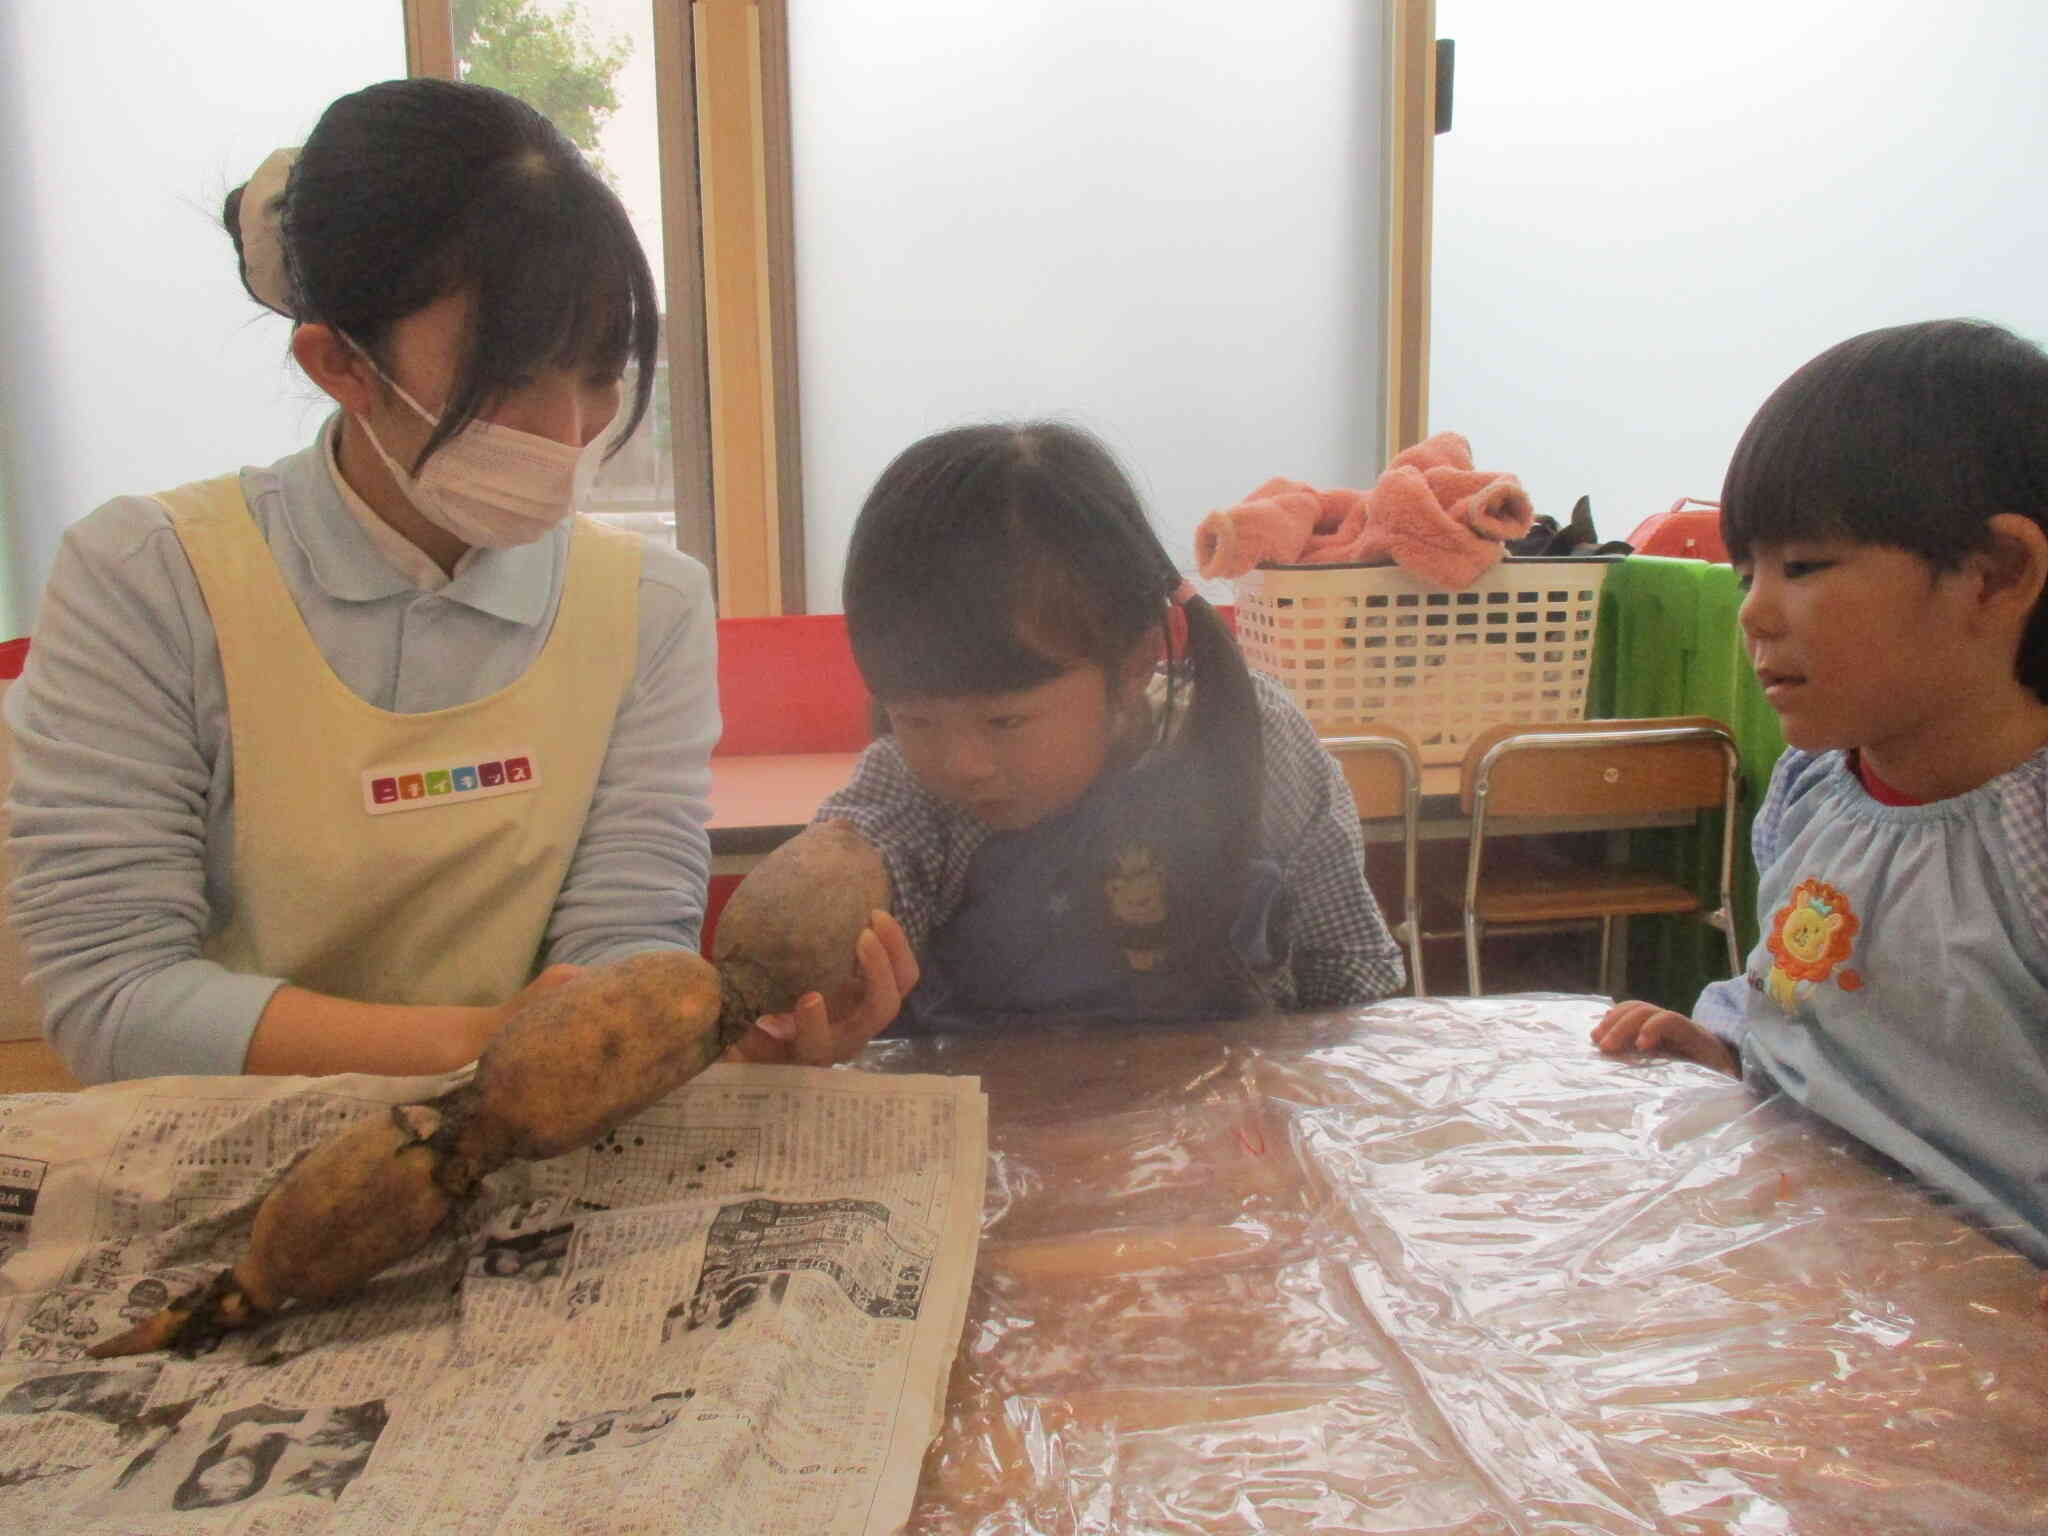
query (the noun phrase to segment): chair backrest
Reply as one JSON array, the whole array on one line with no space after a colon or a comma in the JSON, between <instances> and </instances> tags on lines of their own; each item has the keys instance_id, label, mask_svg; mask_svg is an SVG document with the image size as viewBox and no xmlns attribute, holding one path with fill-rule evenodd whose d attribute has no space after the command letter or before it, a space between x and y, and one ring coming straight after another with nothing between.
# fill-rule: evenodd
<instances>
[{"instance_id":1,"label":"chair backrest","mask_svg":"<svg viewBox=\"0 0 2048 1536\"><path fill-rule=\"evenodd\" d=\"M1729 792L1736 759L1733 738L1722 723L1704 715L1495 726L1472 740L1462 763L1460 805L1469 813L1483 794L1489 816L1560 816L1704 809L1722 805Z\"/></svg>"},{"instance_id":2,"label":"chair backrest","mask_svg":"<svg viewBox=\"0 0 2048 1536\"><path fill-rule=\"evenodd\" d=\"M842 614L721 618L717 621L720 704L725 729L715 752L719 755L791 754L859 751L872 739L868 694L853 661Z\"/></svg>"},{"instance_id":3,"label":"chair backrest","mask_svg":"<svg viewBox=\"0 0 2048 1536\"><path fill-rule=\"evenodd\" d=\"M1321 737L1323 745L1336 758L1351 790L1360 818L1369 820L1403 816L1410 796L1419 794L1422 769L1420 750L1411 735L1396 726L1369 723Z\"/></svg>"}]
</instances>

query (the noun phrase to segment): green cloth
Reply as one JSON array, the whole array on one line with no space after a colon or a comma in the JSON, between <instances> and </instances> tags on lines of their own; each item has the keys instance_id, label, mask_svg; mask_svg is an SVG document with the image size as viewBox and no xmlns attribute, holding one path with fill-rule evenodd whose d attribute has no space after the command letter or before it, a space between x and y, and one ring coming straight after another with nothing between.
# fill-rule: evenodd
<instances>
[{"instance_id":1,"label":"green cloth","mask_svg":"<svg viewBox=\"0 0 2048 1536\"><path fill-rule=\"evenodd\" d=\"M1598 718L1700 714L1726 724L1738 745L1743 781L1733 884L1739 946L1745 955L1758 937L1755 907L1757 876L1749 851L1749 825L1784 743L1777 716L1765 701L1750 666L1736 619L1742 596L1734 571L1727 564L1639 555L1618 562L1604 581L1587 713ZM1719 933L1691 918L1640 919L1631 935L1630 991L1665 1006L1687 1011L1705 983L1727 976L1725 946ZM1693 884L1709 909L1718 902L1719 815L1703 819L1701 830L1632 833L1632 857L1669 869L1675 877Z\"/></svg>"}]
</instances>

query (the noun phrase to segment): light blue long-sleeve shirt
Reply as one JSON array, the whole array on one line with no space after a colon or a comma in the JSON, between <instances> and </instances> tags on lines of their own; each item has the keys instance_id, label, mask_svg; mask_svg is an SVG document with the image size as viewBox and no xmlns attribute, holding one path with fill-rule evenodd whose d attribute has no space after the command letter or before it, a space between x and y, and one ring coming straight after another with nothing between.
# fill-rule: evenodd
<instances>
[{"instance_id":1,"label":"light blue long-sleeve shirt","mask_svg":"<svg viewBox=\"0 0 2048 1536\"><path fill-rule=\"evenodd\" d=\"M153 498L119 497L68 529L49 580L24 675L6 696L15 754L11 806L12 914L45 1000L45 1034L85 1081L160 1074L239 1072L255 1023L282 979L234 974L200 955L201 942L224 922L232 897L234 782L223 674L209 613L175 530ZM547 927L541 962L587 963L645 948L696 947L709 868L709 753L718 736L714 607L704 567L680 553L648 546L638 587L637 661L605 754L592 804ZM325 447L332 422L314 445L269 467L241 472L252 514L319 649L339 678L369 705L401 714L452 708L505 688L533 662L554 621L567 563L567 525L528 547L474 551L440 591L424 591L381 555L339 497Z\"/></svg>"},{"instance_id":2,"label":"light blue long-sleeve shirt","mask_svg":"<svg viewBox=\"0 0 2048 1536\"><path fill-rule=\"evenodd\" d=\"M1883 805L1866 793L1843 751L1793 751L1781 757L1753 828L1763 934L1742 976L1707 986L1694 1009L1695 1021L1739 1047L1750 1082L1785 1094L1890 1157L1957 1201L2013 1247L2048 1265L2048 748L1966 794L1922 805Z\"/></svg>"}]
</instances>

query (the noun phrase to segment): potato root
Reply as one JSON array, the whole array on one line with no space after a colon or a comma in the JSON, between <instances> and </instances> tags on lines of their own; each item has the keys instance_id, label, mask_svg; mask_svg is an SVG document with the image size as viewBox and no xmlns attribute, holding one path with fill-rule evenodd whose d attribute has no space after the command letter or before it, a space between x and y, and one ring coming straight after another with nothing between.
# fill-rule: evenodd
<instances>
[{"instance_id":1,"label":"potato root","mask_svg":"<svg viewBox=\"0 0 2048 1536\"><path fill-rule=\"evenodd\" d=\"M766 858L733 895L717 929L718 966L683 951L653 951L589 968L563 985L525 998L483 1052L473 1078L429 1103L398 1106L338 1133L297 1160L261 1203L244 1256L204 1287L89 1352L100 1359L164 1348L198 1349L291 1303L317 1304L360 1287L424 1246L490 1173L511 1159L549 1159L588 1144L706 1068L763 1013L787 1011L806 990L844 999L860 982L854 947L872 912L889 904L881 857L848 825L830 822L808 830Z\"/></svg>"}]
</instances>

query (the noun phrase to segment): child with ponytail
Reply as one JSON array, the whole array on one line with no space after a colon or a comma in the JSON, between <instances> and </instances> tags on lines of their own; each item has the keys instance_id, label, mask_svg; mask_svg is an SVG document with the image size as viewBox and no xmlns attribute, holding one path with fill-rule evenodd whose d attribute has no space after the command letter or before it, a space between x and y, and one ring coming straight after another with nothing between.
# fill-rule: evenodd
<instances>
[{"instance_id":1,"label":"child with ponytail","mask_svg":"<svg viewBox=\"0 0 2048 1536\"><path fill-rule=\"evenodd\" d=\"M1090 434L1058 422L960 427L914 443L884 471L865 502L851 539L842 592L852 650L885 725L849 784L821 807L819 818L849 821L882 850L922 979L904 1002L903 1032L986 1030L1031 1017L1173 1020L1362 1005L1402 987L1402 959L1364 878L1358 817L1341 773L1285 692L1249 673L1221 616L1187 589L1114 457Z\"/></svg>"}]
</instances>

